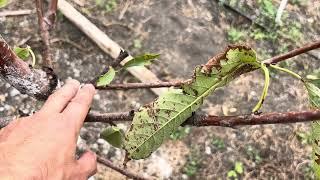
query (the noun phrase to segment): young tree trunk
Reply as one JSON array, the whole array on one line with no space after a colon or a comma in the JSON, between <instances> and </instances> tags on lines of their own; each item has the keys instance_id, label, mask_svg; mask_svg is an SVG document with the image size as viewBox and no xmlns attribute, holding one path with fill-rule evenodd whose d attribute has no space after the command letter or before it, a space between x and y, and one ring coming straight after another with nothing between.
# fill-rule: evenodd
<instances>
[{"instance_id":1,"label":"young tree trunk","mask_svg":"<svg viewBox=\"0 0 320 180\"><path fill-rule=\"evenodd\" d=\"M27 94L39 100L45 100L53 91L56 87L58 83L57 77L51 68L45 67L40 68L42 69L35 69L21 59L17 56L15 54L10 47L6 42L0 34L0 74L7 82L18 90L23 94Z\"/></svg>"}]
</instances>

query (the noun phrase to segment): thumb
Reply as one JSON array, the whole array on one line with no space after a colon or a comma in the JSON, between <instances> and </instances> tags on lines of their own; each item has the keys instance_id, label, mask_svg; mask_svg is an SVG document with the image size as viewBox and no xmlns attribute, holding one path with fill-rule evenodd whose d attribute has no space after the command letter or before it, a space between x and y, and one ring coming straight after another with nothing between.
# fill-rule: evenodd
<instances>
[{"instance_id":1,"label":"thumb","mask_svg":"<svg viewBox=\"0 0 320 180\"><path fill-rule=\"evenodd\" d=\"M96 154L91 151L87 151L77 160L78 172L78 173L83 174L87 178L95 174L97 170L97 159Z\"/></svg>"}]
</instances>

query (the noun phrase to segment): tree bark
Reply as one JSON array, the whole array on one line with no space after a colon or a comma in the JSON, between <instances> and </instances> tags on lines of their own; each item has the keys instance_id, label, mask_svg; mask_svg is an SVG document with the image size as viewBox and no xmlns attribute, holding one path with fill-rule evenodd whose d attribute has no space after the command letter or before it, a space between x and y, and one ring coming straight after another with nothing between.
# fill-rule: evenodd
<instances>
[{"instance_id":1,"label":"tree bark","mask_svg":"<svg viewBox=\"0 0 320 180\"><path fill-rule=\"evenodd\" d=\"M39 100L46 100L47 98L55 89L58 83L57 77L51 68L45 67L40 68L42 69L36 69L32 67L21 59L15 54L7 43L0 34L0 73L3 78L11 85L21 92L20 93L29 95Z\"/></svg>"}]
</instances>

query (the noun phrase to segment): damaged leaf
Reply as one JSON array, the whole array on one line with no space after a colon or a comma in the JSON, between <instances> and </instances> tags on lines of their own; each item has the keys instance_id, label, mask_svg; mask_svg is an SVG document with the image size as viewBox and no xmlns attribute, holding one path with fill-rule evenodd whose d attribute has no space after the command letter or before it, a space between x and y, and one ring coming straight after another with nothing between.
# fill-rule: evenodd
<instances>
[{"instance_id":1,"label":"damaged leaf","mask_svg":"<svg viewBox=\"0 0 320 180\"><path fill-rule=\"evenodd\" d=\"M129 130L126 134L124 145L127 154L130 159L140 159L148 157L154 151L188 118L203 104L203 100L215 90L220 87L224 86L233 79L246 72L251 71L260 67L260 63L256 60L256 54L252 49L241 46L236 46L226 50L223 54L219 54L215 61L216 62L207 62L212 64L205 66L211 68L197 67L195 70L193 80L179 89L172 89L162 95L152 103L141 108L134 116L133 121Z\"/></svg>"},{"instance_id":2,"label":"damaged leaf","mask_svg":"<svg viewBox=\"0 0 320 180\"><path fill-rule=\"evenodd\" d=\"M315 174L317 178L320 178L320 155L319 157L320 152L320 148L319 144L320 138L320 121L314 121L312 124L311 134L312 138L312 148L313 150L312 155L312 159L313 161L312 166L314 170ZM314 108L320 108L320 91L319 86L317 86L314 84L310 82L305 82L305 86L307 89L309 97L310 105Z\"/></svg>"}]
</instances>

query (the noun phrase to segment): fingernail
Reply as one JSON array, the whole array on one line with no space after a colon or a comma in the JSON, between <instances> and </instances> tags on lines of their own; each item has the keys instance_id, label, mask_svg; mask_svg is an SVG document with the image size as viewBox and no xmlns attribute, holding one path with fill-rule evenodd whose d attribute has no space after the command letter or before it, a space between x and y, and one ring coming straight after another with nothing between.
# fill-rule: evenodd
<instances>
[{"instance_id":1,"label":"fingernail","mask_svg":"<svg viewBox=\"0 0 320 180\"><path fill-rule=\"evenodd\" d=\"M66 82L66 84L73 84L79 86L80 84L80 82L74 79L67 79Z\"/></svg>"}]
</instances>

